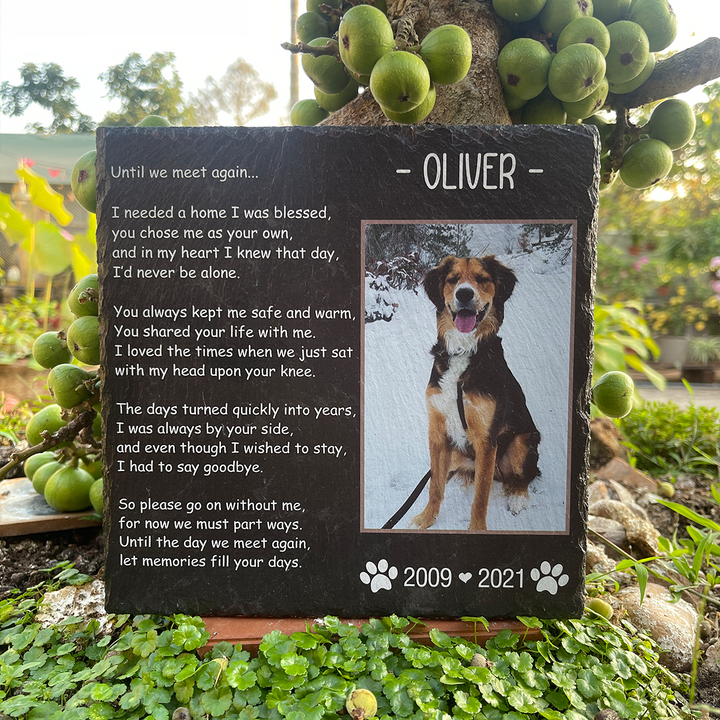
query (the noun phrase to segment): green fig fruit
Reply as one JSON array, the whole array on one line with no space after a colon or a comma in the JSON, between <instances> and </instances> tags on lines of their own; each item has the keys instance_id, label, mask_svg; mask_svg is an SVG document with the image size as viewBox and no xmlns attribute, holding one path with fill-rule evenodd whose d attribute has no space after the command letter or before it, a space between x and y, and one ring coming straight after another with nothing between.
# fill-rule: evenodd
<instances>
[{"instance_id":1,"label":"green fig fruit","mask_svg":"<svg viewBox=\"0 0 720 720\"><path fill-rule=\"evenodd\" d=\"M594 385L592 389L593 402L600 411L609 417L616 418L624 417L631 411L633 403L634 385L632 378L624 372L618 371L610 371L601 376Z\"/></svg>"},{"instance_id":2,"label":"green fig fruit","mask_svg":"<svg viewBox=\"0 0 720 720\"><path fill-rule=\"evenodd\" d=\"M618 21L608 26L611 42L606 58L606 73L609 82L618 83L626 82L638 76L645 67L648 60L649 52L648 38L641 26L636 23L628 21Z\"/></svg>"},{"instance_id":3,"label":"green fig fruit","mask_svg":"<svg viewBox=\"0 0 720 720\"><path fill-rule=\"evenodd\" d=\"M654 53L650 52L645 66L636 77L628 81L621 83L609 83L610 92L614 94L624 94L632 92L641 86L651 75L655 67L656 61L656 57Z\"/></svg>"},{"instance_id":4,"label":"green fig fruit","mask_svg":"<svg viewBox=\"0 0 720 720\"><path fill-rule=\"evenodd\" d=\"M30 446L35 446L43 441L42 432L46 430L51 434L56 432L67 424L62 417L62 408L57 404L51 404L44 407L35 414L30 420L26 426L25 431L26 439Z\"/></svg>"},{"instance_id":5,"label":"green fig fruit","mask_svg":"<svg viewBox=\"0 0 720 720\"><path fill-rule=\"evenodd\" d=\"M547 85L548 79L548 74L553 58L548 49L541 42L528 38L518 38L506 44L499 53L497 65L504 93L522 100L528 100L539 95Z\"/></svg>"},{"instance_id":6,"label":"green fig fruit","mask_svg":"<svg viewBox=\"0 0 720 720\"><path fill-rule=\"evenodd\" d=\"M98 404L93 406L93 408L97 413L95 418L93 422L92 429L93 437L99 440L102 436L102 423L101 406Z\"/></svg>"},{"instance_id":7,"label":"green fig fruit","mask_svg":"<svg viewBox=\"0 0 720 720\"><path fill-rule=\"evenodd\" d=\"M345 89L350 81L350 77L346 71L344 66L335 55L320 55L316 57L309 53L304 53L302 59L302 66L304 71L313 83L317 87L323 92L330 94L338 93ZM325 47L329 42L337 49L337 43L329 38L318 37L307 44L312 47Z\"/></svg>"},{"instance_id":8,"label":"green fig fruit","mask_svg":"<svg viewBox=\"0 0 720 720\"><path fill-rule=\"evenodd\" d=\"M73 314L77 317L89 315L98 315L98 278L97 274L90 274L81 279L73 288L70 293L67 301L68 307Z\"/></svg>"},{"instance_id":9,"label":"green fig fruit","mask_svg":"<svg viewBox=\"0 0 720 720\"><path fill-rule=\"evenodd\" d=\"M598 614L607 620L611 619L614 613L613 607L608 603L600 598L595 597L589 599L586 603L586 607L593 612Z\"/></svg>"},{"instance_id":10,"label":"green fig fruit","mask_svg":"<svg viewBox=\"0 0 720 720\"><path fill-rule=\"evenodd\" d=\"M372 71L370 81L370 88L373 96L381 106L392 112L399 113L407 112L421 104L428 94L430 87L430 75L426 65L418 55L404 51L396 51L385 55L377 61Z\"/></svg>"},{"instance_id":11,"label":"green fig fruit","mask_svg":"<svg viewBox=\"0 0 720 720\"><path fill-rule=\"evenodd\" d=\"M103 478L97 478L90 488L89 497L90 502L93 508L97 513L102 515L104 507L103 482Z\"/></svg>"},{"instance_id":12,"label":"green fig fruit","mask_svg":"<svg viewBox=\"0 0 720 720\"><path fill-rule=\"evenodd\" d=\"M548 84L553 95L563 102L576 102L583 99L592 93L599 85L605 74L605 59L600 51L593 45L582 43L576 43L568 46L560 51L553 57L548 76Z\"/></svg>"},{"instance_id":13,"label":"green fig fruit","mask_svg":"<svg viewBox=\"0 0 720 720\"><path fill-rule=\"evenodd\" d=\"M691 106L685 101L678 98L671 98L659 104L654 110L650 118L648 125L650 137L663 142L672 150L678 149L687 144L694 134L696 125L695 115Z\"/></svg>"},{"instance_id":14,"label":"green fig fruit","mask_svg":"<svg viewBox=\"0 0 720 720\"><path fill-rule=\"evenodd\" d=\"M338 94L330 94L324 93L316 87L314 89L314 94L318 105L329 113L335 112L353 100L358 94L359 85L352 77L346 88Z\"/></svg>"},{"instance_id":15,"label":"green fig fruit","mask_svg":"<svg viewBox=\"0 0 720 720\"><path fill-rule=\"evenodd\" d=\"M592 16L593 14L593 4L592 0L547 0L543 8L538 16L543 32L550 35L556 40L563 30L569 23L578 18Z\"/></svg>"},{"instance_id":16,"label":"green fig fruit","mask_svg":"<svg viewBox=\"0 0 720 720\"><path fill-rule=\"evenodd\" d=\"M348 713L353 720L363 720L366 718L371 718L376 716L378 708L375 695L369 689L355 689L348 695L345 706Z\"/></svg>"},{"instance_id":17,"label":"green fig fruit","mask_svg":"<svg viewBox=\"0 0 720 720\"><path fill-rule=\"evenodd\" d=\"M324 17L317 12L307 12L298 16L295 25L295 31L298 38L301 42L308 43L319 37L327 37L329 32L328 24Z\"/></svg>"},{"instance_id":18,"label":"green fig fruit","mask_svg":"<svg viewBox=\"0 0 720 720\"><path fill-rule=\"evenodd\" d=\"M391 120L398 123L407 124L413 124L418 123L427 117L434 107L436 99L436 91L435 87L432 83L424 100L416 108L404 113L396 113L381 107L385 115Z\"/></svg>"},{"instance_id":19,"label":"green fig fruit","mask_svg":"<svg viewBox=\"0 0 720 720\"><path fill-rule=\"evenodd\" d=\"M470 68L472 57L472 45L468 33L462 28L456 25L448 24L433 29L423 40L420 49L420 55L429 70L431 82L438 84L453 84L458 82L466 76Z\"/></svg>"},{"instance_id":20,"label":"green fig fruit","mask_svg":"<svg viewBox=\"0 0 720 720\"><path fill-rule=\"evenodd\" d=\"M511 112L521 109L529 101L524 99L523 99L506 92L505 91L503 95L506 108Z\"/></svg>"},{"instance_id":21,"label":"green fig fruit","mask_svg":"<svg viewBox=\"0 0 720 720\"><path fill-rule=\"evenodd\" d=\"M528 101L522 108L521 121L524 124L564 124L567 120L567 114L561 102L554 97L550 91L546 88L539 96Z\"/></svg>"},{"instance_id":22,"label":"green fig fruit","mask_svg":"<svg viewBox=\"0 0 720 720\"><path fill-rule=\"evenodd\" d=\"M148 115L136 124L136 127L172 127L172 124L164 117L157 115Z\"/></svg>"},{"instance_id":23,"label":"green fig fruit","mask_svg":"<svg viewBox=\"0 0 720 720\"><path fill-rule=\"evenodd\" d=\"M675 487L672 483L665 481L659 481L657 484L657 493L659 496L671 499L675 496Z\"/></svg>"},{"instance_id":24,"label":"green fig fruit","mask_svg":"<svg viewBox=\"0 0 720 720\"><path fill-rule=\"evenodd\" d=\"M292 126L312 126L316 125L329 116L329 112L321 107L315 99L305 99L297 102L290 111L290 121Z\"/></svg>"},{"instance_id":25,"label":"green fig fruit","mask_svg":"<svg viewBox=\"0 0 720 720\"><path fill-rule=\"evenodd\" d=\"M53 460L43 465L36 471L32 480L33 489L38 493L42 495L48 482L53 475L60 470L66 467L66 465L56 460Z\"/></svg>"},{"instance_id":26,"label":"green fig fruit","mask_svg":"<svg viewBox=\"0 0 720 720\"><path fill-rule=\"evenodd\" d=\"M98 330L99 321L96 316L88 315L76 319L70 326L67 331L67 344L73 356L82 363L90 365L98 365L100 362L100 346Z\"/></svg>"},{"instance_id":27,"label":"green fig fruit","mask_svg":"<svg viewBox=\"0 0 720 720\"><path fill-rule=\"evenodd\" d=\"M49 462L57 460L54 451L45 451L31 456L25 460L23 468L25 475L28 479L32 480L35 473L41 466Z\"/></svg>"},{"instance_id":28,"label":"green fig fruit","mask_svg":"<svg viewBox=\"0 0 720 720\"><path fill-rule=\"evenodd\" d=\"M70 512L79 511L91 506L89 492L96 479L80 468L69 465L59 470L51 476L44 488L44 496L46 501L51 507L60 512Z\"/></svg>"},{"instance_id":29,"label":"green fig fruit","mask_svg":"<svg viewBox=\"0 0 720 720\"><path fill-rule=\"evenodd\" d=\"M96 182L96 151L93 150L86 153L79 158L75 164L71 176L71 187L75 198L84 209L95 214L97 207Z\"/></svg>"},{"instance_id":30,"label":"green fig fruit","mask_svg":"<svg viewBox=\"0 0 720 720\"><path fill-rule=\"evenodd\" d=\"M605 103L608 93L608 83L607 78L603 77L595 90L586 97L579 101L573 102L563 102L562 105L569 116L580 119L584 119L594 114L602 108Z\"/></svg>"},{"instance_id":31,"label":"green fig fruit","mask_svg":"<svg viewBox=\"0 0 720 720\"><path fill-rule=\"evenodd\" d=\"M346 12L343 16L338 29L338 34L341 59L350 71L359 75L369 75L379 59L393 50L395 43L393 31L389 21L383 12L377 8L370 5L356 5Z\"/></svg>"},{"instance_id":32,"label":"green fig fruit","mask_svg":"<svg viewBox=\"0 0 720 720\"><path fill-rule=\"evenodd\" d=\"M507 21L515 23L524 22L535 18L544 7L546 0L493 0L493 8L498 15Z\"/></svg>"},{"instance_id":33,"label":"green fig fruit","mask_svg":"<svg viewBox=\"0 0 720 720\"><path fill-rule=\"evenodd\" d=\"M593 16L607 26L612 23L622 19L626 14L631 4L631 0L593 0Z\"/></svg>"},{"instance_id":34,"label":"green fig fruit","mask_svg":"<svg viewBox=\"0 0 720 720\"><path fill-rule=\"evenodd\" d=\"M65 341L60 334L52 331L41 334L35 341L32 348L32 354L37 363L43 367L49 369L59 364L71 362L72 356Z\"/></svg>"},{"instance_id":35,"label":"green fig fruit","mask_svg":"<svg viewBox=\"0 0 720 720\"><path fill-rule=\"evenodd\" d=\"M672 168L673 160L672 150L663 142L652 138L646 138L640 140L629 147L624 155L620 169L620 176L624 183L632 188L639 189L648 188L664 179Z\"/></svg>"},{"instance_id":36,"label":"green fig fruit","mask_svg":"<svg viewBox=\"0 0 720 720\"><path fill-rule=\"evenodd\" d=\"M650 52L657 52L665 49L673 42L677 34L678 22L674 12L667 0L633 0L627 15L626 19L640 25L648 36Z\"/></svg>"},{"instance_id":37,"label":"green fig fruit","mask_svg":"<svg viewBox=\"0 0 720 720\"><path fill-rule=\"evenodd\" d=\"M595 45L605 57L610 47L610 36L606 26L594 17L581 17L571 22L564 28L559 37L557 43L557 50L559 51L571 44L580 43L586 43Z\"/></svg>"},{"instance_id":38,"label":"green fig fruit","mask_svg":"<svg viewBox=\"0 0 720 720\"><path fill-rule=\"evenodd\" d=\"M47 381L50 392L58 405L67 409L73 408L91 397L91 393L83 383L90 379L90 375L82 368L71 364L61 364L50 370Z\"/></svg>"},{"instance_id":39,"label":"green fig fruit","mask_svg":"<svg viewBox=\"0 0 720 720\"><path fill-rule=\"evenodd\" d=\"M97 479L102 475L102 459L96 455L88 455L80 458L79 465L82 469L89 473Z\"/></svg>"}]
</instances>

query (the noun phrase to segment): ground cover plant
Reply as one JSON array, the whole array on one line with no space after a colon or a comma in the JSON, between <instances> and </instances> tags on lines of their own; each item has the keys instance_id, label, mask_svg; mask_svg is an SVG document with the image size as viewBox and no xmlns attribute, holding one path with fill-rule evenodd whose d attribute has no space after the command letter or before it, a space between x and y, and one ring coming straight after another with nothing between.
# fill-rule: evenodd
<instances>
[{"instance_id":1,"label":"ground cover plant","mask_svg":"<svg viewBox=\"0 0 720 720\"><path fill-rule=\"evenodd\" d=\"M240 647L221 641L202 657L198 652L210 638L200 618L111 615L111 633L101 633L98 621L69 616L57 626L43 627L35 619L44 590L65 583L82 583L90 578L67 568L55 579L0 602L0 712L10 717L77 720L109 718L165 720L174 717L243 719L284 717L293 720L337 718L345 714L346 697L357 688L369 689L377 699L379 718L460 718L578 720L592 717L603 708L615 710L622 718L668 718L688 716L682 681L658 664L658 646L627 624L613 626L595 612L579 620L540 621L535 618L522 619L529 625L542 626L542 639L534 642L505 630L483 647L432 629L430 647L417 644L406 634L419 621L395 616L370 620L360 629L330 616L289 637L275 630L264 637L256 658Z\"/></svg>"}]
</instances>

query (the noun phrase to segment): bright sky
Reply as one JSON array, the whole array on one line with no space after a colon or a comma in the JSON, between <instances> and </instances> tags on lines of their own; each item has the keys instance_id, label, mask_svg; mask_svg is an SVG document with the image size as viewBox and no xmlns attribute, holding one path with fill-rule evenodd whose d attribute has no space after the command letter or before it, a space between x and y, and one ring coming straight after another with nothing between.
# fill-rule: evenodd
<instances>
[{"instance_id":1,"label":"bright sky","mask_svg":"<svg viewBox=\"0 0 720 720\"><path fill-rule=\"evenodd\" d=\"M67 76L75 77L81 85L75 96L79 109L99 121L108 110L118 110L117 102L111 104L104 96L105 88L97 76L111 65L120 64L130 52L138 52L146 59L154 52L175 52L176 66L187 94L198 91L208 76L220 78L230 64L240 57L252 64L264 80L273 82L280 97L269 113L255 124L277 125L287 118L289 99L290 55L279 46L290 38L290 0L204 0L190 5L159 0L123 0L119 2L92 2L83 6L48 0L0 0L0 80L16 85L20 82L18 67L27 62L60 64ZM712 35L720 37L720 3L716 0L673 0L672 4L679 20L679 35L672 48L683 49ZM20 118L0 117L0 132L22 134L26 125L35 121L49 123L50 114L32 107ZM312 97L312 86L300 71L300 97ZM688 99L692 102L704 98L696 92ZM304 11L304 0L299 0L300 12Z\"/></svg>"}]
</instances>

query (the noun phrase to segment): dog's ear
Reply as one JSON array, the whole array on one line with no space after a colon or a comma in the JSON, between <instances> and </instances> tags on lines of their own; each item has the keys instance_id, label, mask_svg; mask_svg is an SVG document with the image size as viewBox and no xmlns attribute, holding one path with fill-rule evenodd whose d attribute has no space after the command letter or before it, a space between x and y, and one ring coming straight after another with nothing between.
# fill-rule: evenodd
<instances>
[{"instance_id":1,"label":"dog's ear","mask_svg":"<svg viewBox=\"0 0 720 720\"><path fill-rule=\"evenodd\" d=\"M444 301L443 288L451 266L456 258L452 256L448 256L442 260L440 264L427 272L423 281L423 287L428 297L440 313L444 308Z\"/></svg>"},{"instance_id":2,"label":"dog's ear","mask_svg":"<svg viewBox=\"0 0 720 720\"><path fill-rule=\"evenodd\" d=\"M511 295L514 289L517 279L516 275L511 269L504 265L493 256L488 256L482 259L486 268L493 278L496 289L494 303L502 307Z\"/></svg>"}]
</instances>

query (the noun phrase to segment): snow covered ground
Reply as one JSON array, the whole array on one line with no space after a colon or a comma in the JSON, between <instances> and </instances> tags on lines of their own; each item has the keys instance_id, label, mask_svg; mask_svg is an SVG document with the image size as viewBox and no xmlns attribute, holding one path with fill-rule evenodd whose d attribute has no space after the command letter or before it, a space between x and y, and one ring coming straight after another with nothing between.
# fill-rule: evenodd
<instances>
[{"instance_id":1,"label":"snow covered ground","mask_svg":"<svg viewBox=\"0 0 720 720\"><path fill-rule=\"evenodd\" d=\"M568 484L568 437L570 421L570 363L572 296L572 253L568 262L561 262L562 252L538 250L518 254L519 224L475 224L470 248L473 255L494 254L518 275L518 283L505 308L505 320L500 332L507 362L524 390L529 408L542 437L539 452L541 476L531 484L529 506L515 517L509 512L498 482L493 489L488 515L488 529L499 532L565 532ZM417 295L411 290L390 290L392 301L398 306L390 322L380 321L365 324L364 413L364 529L379 529L395 513L428 470L427 423L424 395L432 364L430 350L436 340L435 309L420 287ZM433 530L467 530L473 491L455 480L448 483L445 498ZM427 487L395 529L407 529L410 519L424 508L427 500Z\"/></svg>"}]
</instances>

